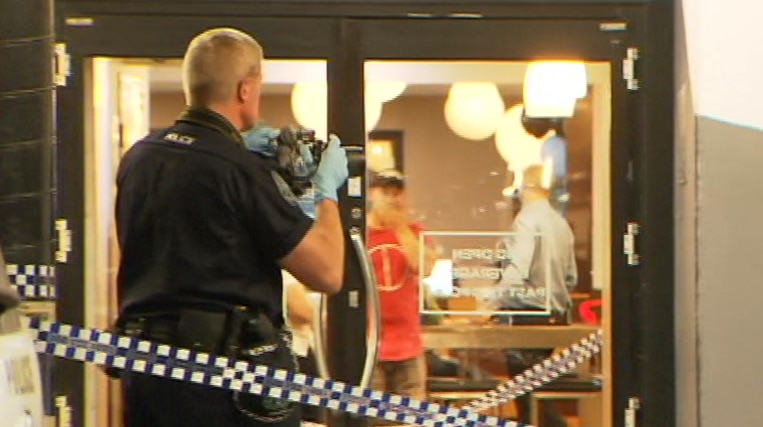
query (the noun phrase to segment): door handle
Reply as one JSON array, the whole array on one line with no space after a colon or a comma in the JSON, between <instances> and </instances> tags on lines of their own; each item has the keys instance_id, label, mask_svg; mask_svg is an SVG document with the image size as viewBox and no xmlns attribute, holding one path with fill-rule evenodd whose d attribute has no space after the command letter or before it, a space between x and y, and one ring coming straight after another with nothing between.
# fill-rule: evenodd
<instances>
[{"instance_id":1,"label":"door handle","mask_svg":"<svg viewBox=\"0 0 763 427\"><path fill-rule=\"evenodd\" d=\"M370 384L378 357L379 339L381 328L381 313L379 296L375 274L362 237L359 232L351 232L350 238L360 264L363 281L367 296L367 306L371 313L372 326L367 334L366 355L359 387L367 388ZM326 294L321 294L318 306L318 321L314 323L314 343L316 363L319 376L327 379L331 376L329 371L326 354L325 345L324 320L326 315Z\"/></svg>"},{"instance_id":2,"label":"door handle","mask_svg":"<svg viewBox=\"0 0 763 427\"><path fill-rule=\"evenodd\" d=\"M322 293L319 297L317 321L313 325L313 345L317 370L320 377L326 379L330 379L330 374L327 362L325 346L325 335L324 328L326 312L326 303L327 295Z\"/></svg>"},{"instance_id":3,"label":"door handle","mask_svg":"<svg viewBox=\"0 0 763 427\"><path fill-rule=\"evenodd\" d=\"M362 237L359 232L352 232L350 236L358 258L360 265L367 296L367 305L371 312L371 316L372 326L369 330L367 337L366 352L366 357L359 387L368 388L370 384L378 357L379 339L381 328L381 313L379 293L375 274Z\"/></svg>"}]
</instances>

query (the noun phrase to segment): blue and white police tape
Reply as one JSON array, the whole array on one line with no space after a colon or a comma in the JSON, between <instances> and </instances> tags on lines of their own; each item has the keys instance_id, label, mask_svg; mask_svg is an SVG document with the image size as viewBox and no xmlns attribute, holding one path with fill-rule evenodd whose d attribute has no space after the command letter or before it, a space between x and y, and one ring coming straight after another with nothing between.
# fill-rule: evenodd
<instances>
[{"instance_id":1,"label":"blue and white police tape","mask_svg":"<svg viewBox=\"0 0 763 427\"><path fill-rule=\"evenodd\" d=\"M480 411L500 405L532 391L568 372L572 371L578 364L590 358L601 351L603 336L603 330L598 331L544 360L504 383L499 385L496 389L487 392L485 396L474 400L462 408Z\"/></svg>"},{"instance_id":2,"label":"blue and white police tape","mask_svg":"<svg viewBox=\"0 0 763 427\"><path fill-rule=\"evenodd\" d=\"M552 381L600 351L603 331L599 330L578 342L518 375L463 407L464 410L481 411L503 404ZM7 264L7 270L11 285L17 288L22 299L56 299L56 287L52 282L55 276L55 267L48 266Z\"/></svg>"},{"instance_id":3,"label":"blue and white police tape","mask_svg":"<svg viewBox=\"0 0 763 427\"><path fill-rule=\"evenodd\" d=\"M55 267L42 265L29 265L7 264L6 269L11 286L17 290L22 299L42 299L51 300L56 299L56 288L53 282L55 277Z\"/></svg>"},{"instance_id":4,"label":"blue and white police tape","mask_svg":"<svg viewBox=\"0 0 763 427\"><path fill-rule=\"evenodd\" d=\"M287 371L173 347L135 338L121 336L104 331L42 321L38 318L31 318L30 327L37 332L36 348L38 352L138 373L151 375L235 391L279 398L365 416L430 427L530 427L523 424L480 414L475 411L446 406L350 385L342 382L322 379Z\"/></svg>"}]
</instances>

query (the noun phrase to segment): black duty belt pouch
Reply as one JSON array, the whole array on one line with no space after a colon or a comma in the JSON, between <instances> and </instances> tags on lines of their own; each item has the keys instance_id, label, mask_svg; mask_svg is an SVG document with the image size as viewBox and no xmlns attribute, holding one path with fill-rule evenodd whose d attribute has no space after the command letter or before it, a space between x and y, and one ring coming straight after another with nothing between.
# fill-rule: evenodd
<instances>
[{"instance_id":1,"label":"black duty belt pouch","mask_svg":"<svg viewBox=\"0 0 763 427\"><path fill-rule=\"evenodd\" d=\"M267 340L258 345L248 346L242 349L242 355L238 358L257 365L263 365L278 369L283 369L289 371L296 371L297 367L296 359L291 350L290 335L284 331L277 331L273 340ZM233 392L234 404L238 410L248 417L264 422L277 422L286 419L298 405L285 399L266 397L252 394Z\"/></svg>"},{"instance_id":2,"label":"black duty belt pouch","mask_svg":"<svg viewBox=\"0 0 763 427\"><path fill-rule=\"evenodd\" d=\"M222 347L229 316L226 312L204 311L192 309L181 309L178 314L177 329L173 340L173 345L182 348L193 350L218 354L225 353Z\"/></svg>"},{"instance_id":3,"label":"black duty belt pouch","mask_svg":"<svg viewBox=\"0 0 763 427\"><path fill-rule=\"evenodd\" d=\"M271 321L262 313L253 313L242 307L236 307L229 310L202 310L192 307L165 312L128 315L118 322L116 328L117 333L170 345L195 351L224 356L258 365L265 365L273 368L293 371L297 369L296 359L291 350L290 336L288 332L275 328ZM236 408L244 415L262 422L277 422L287 418L298 405L285 399L267 397L246 393L233 392L232 397ZM105 372L113 378L118 378L120 374L119 370L110 368Z\"/></svg>"},{"instance_id":4,"label":"black duty belt pouch","mask_svg":"<svg viewBox=\"0 0 763 427\"><path fill-rule=\"evenodd\" d=\"M239 348L230 350L237 359L245 361L255 365L264 365L272 368L293 371L297 369L296 359L291 349L291 336L287 331L275 328L271 321L264 315L247 316L234 312L232 318L232 331L239 336ZM285 399L261 396L247 393L233 392L234 406L244 415L261 422L278 422L287 418L298 405ZM247 317L242 323L238 317ZM237 332L235 325L241 325Z\"/></svg>"}]
</instances>

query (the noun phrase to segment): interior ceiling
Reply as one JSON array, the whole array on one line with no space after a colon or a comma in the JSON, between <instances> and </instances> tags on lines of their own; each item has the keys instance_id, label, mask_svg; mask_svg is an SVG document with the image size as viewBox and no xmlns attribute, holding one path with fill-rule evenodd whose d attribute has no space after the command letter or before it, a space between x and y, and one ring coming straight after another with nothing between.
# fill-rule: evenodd
<instances>
[{"instance_id":1,"label":"interior ceiling","mask_svg":"<svg viewBox=\"0 0 763 427\"><path fill-rule=\"evenodd\" d=\"M494 81L503 95L520 94L526 68L528 63L517 61L494 62L480 61L459 62L433 61L377 61L366 63L366 80L407 81L406 95L445 95L453 82L462 81ZM265 83L263 89L263 94L289 94L295 82L310 81L314 82L325 81L326 69L326 62L319 60L267 60L264 67ZM150 83L152 92L175 92L182 91L181 78L181 60L177 59L125 59L122 63L149 67ZM589 84L609 81L608 64L588 63L587 68Z\"/></svg>"},{"instance_id":2,"label":"interior ceiling","mask_svg":"<svg viewBox=\"0 0 763 427\"><path fill-rule=\"evenodd\" d=\"M451 85L443 84L434 84L432 85L420 84L408 85L404 91L404 95L411 96L446 96ZM175 93L183 91L180 81L174 82L157 82L151 81L151 93ZM267 83L263 86L262 95L290 95L293 85L291 84L279 84ZM522 85L498 85L499 91L504 95L521 95Z\"/></svg>"}]
</instances>

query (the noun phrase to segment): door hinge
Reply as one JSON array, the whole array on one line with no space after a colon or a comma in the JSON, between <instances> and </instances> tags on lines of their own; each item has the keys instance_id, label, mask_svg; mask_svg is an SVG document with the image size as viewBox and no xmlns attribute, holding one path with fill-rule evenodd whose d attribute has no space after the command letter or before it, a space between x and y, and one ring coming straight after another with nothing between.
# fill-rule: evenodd
<instances>
[{"instance_id":1,"label":"door hinge","mask_svg":"<svg viewBox=\"0 0 763 427\"><path fill-rule=\"evenodd\" d=\"M640 398L636 397L630 397L628 400L628 406L624 412L625 421L624 426L627 427L637 427L637 413L641 407Z\"/></svg>"},{"instance_id":2,"label":"door hinge","mask_svg":"<svg viewBox=\"0 0 763 427\"><path fill-rule=\"evenodd\" d=\"M68 78L71 74L71 70L70 57L66 49L66 43L55 43L54 60L54 84L57 86L67 86Z\"/></svg>"},{"instance_id":3,"label":"door hinge","mask_svg":"<svg viewBox=\"0 0 763 427\"><path fill-rule=\"evenodd\" d=\"M634 47L629 47L626 51L626 56L623 60L623 78L626 83L627 89L631 91L636 91L640 89L640 82L636 75L635 66L636 61L640 58L640 53L638 48Z\"/></svg>"},{"instance_id":4,"label":"door hinge","mask_svg":"<svg viewBox=\"0 0 763 427\"><path fill-rule=\"evenodd\" d=\"M630 266L637 266L640 262L640 258L636 251L636 236L639 234L640 230L639 224L635 222L629 222L627 225L626 232L624 233L623 248L623 252L627 259L627 264Z\"/></svg>"},{"instance_id":5,"label":"door hinge","mask_svg":"<svg viewBox=\"0 0 763 427\"><path fill-rule=\"evenodd\" d=\"M71 231L68 227L68 221L65 219L57 219L55 223L55 228L57 233L58 247L55 253L55 258L58 263L67 263L69 258L69 254L71 251Z\"/></svg>"}]
</instances>

